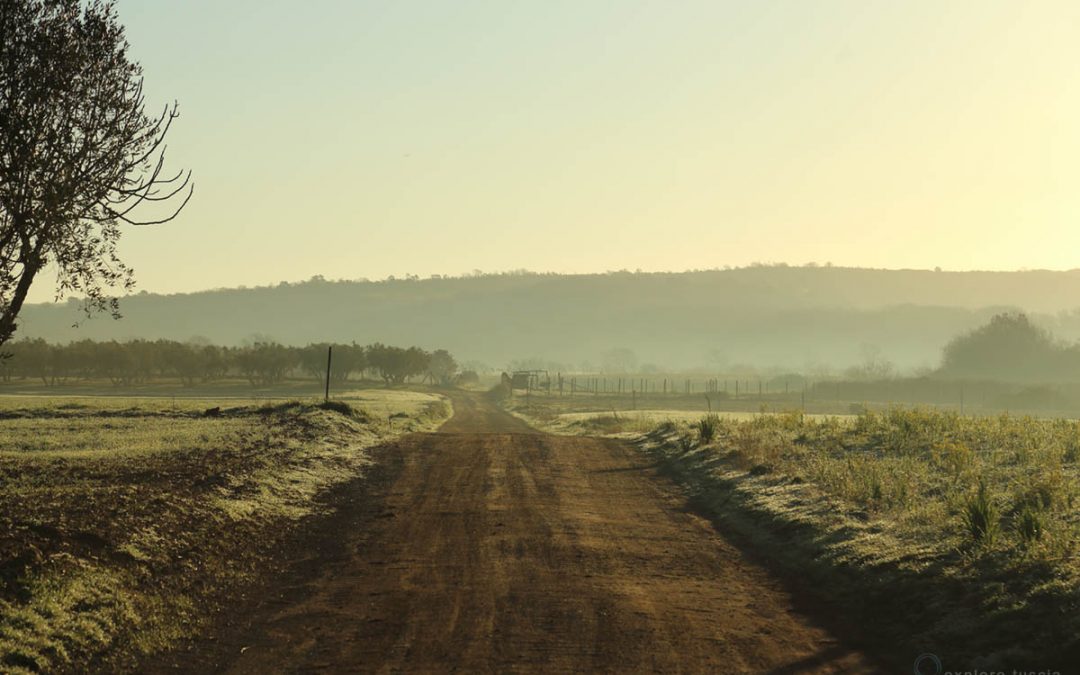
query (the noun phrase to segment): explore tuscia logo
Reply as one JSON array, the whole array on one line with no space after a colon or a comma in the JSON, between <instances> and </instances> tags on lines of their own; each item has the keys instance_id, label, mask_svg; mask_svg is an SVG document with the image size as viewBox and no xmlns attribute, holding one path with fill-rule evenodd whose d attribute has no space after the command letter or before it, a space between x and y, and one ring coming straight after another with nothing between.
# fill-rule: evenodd
<instances>
[{"instance_id":1,"label":"explore tuscia logo","mask_svg":"<svg viewBox=\"0 0 1080 675\"><path fill-rule=\"evenodd\" d=\"M977 668L962 670L945 670L942 661L937 655L930 653L924 653L917 657L914 663L914 675L1061 675L1061 671L1050 669L1036 669L1032 670L1020 668L1016 668L1008 670L990 669L981 669Z\"/></svg>"}]
</instances>

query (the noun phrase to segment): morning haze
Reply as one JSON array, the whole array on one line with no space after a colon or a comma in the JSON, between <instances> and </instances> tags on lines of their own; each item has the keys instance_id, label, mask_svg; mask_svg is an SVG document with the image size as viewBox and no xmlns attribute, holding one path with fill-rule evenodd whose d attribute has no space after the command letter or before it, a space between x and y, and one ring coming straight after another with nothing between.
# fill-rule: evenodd
<instances>
[{"instance_id":1,"label":"morning haze","mask_svg":"<svg viewBox=\"0 0 1080 675\"><path fill-rule=\"evenodd\" d=\"M121 1L133 53L143 64L152 103L180 101L182 118L169 142L175 166L198 167L200 192L181 224L129 232L122 247L144 290L171 292L327 278L448 274L515 269L583 273L612 269L675 271L775 261L889 268L956 269L1073 268L1080 171L1080 90L1074 65L1080 57L1080 11L1073 2L763 3L710 2L321 2L317 8L281 1L150 3ZM43 302L53 297L45 284L33 296Z\"/></svg>"},{"instance_id":2,"label":"morning haze","mask_svg":"<svg viewBox=\"0 0 1080 675\"><path fill-rule=\"evenodd\" d=\"M216 344L237 345L263 337L295 346L323 340L417 344L426 348L444 347L481 370L501 369L525 360L555 370L590 372L603 368L607 354L617 348L634 353L634 371L764 372L837 373L864 362L869 352L907 374L938 368L946 343L960 333L981 326L998 313L1024 311L1060 339L1080 340L1080 315L1072 298L1080 297L1080 272L953 272L876 270L817 267L761 267L668 274L619 272L595 275L510 274L362 282L316 280L258 288L172 295L141 294L124 300L122 322L100 317L84 321L78 304L30 307L24 314L24 335L60 342L81 339L208 339Z\"/></svg>"},{"instance_id":3,"label":"morning haze","mask_svg":"<svg viewBox=\"0 0 1080 675\"><path fill-rule=\"evenodd\" d=\"M0 0L0 673L459 673L1064 674L1080 664L1080 74L1080 4L1066 1L718 0L186 0Z\"/></svg>"}]
</instances>

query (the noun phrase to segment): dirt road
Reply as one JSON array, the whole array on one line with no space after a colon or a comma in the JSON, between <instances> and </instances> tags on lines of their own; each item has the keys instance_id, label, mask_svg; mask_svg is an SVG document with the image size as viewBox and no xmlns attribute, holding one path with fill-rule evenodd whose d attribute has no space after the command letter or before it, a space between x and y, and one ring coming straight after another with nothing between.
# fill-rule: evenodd
<instances>
[{"instance_id":1,"label":"dirt road","mask_svg":"<svg viewBox=\"0 0 1080 675\"><path fill-rule=\"evenodd\" d=\"M797 613L791 597L774 580L716 534L708 524L683 511L672 487L655 476L642 458L618 442L539 434L477 395L455 399L455 416L436 434L417 434L381 451L381 474L339 494L339 511L293 558L274 590L212 636L171 655L153 668L245 673L296 672L772 672L776 673L871 672L875 668L808 618Z\"/></svg>"}]
</instances>

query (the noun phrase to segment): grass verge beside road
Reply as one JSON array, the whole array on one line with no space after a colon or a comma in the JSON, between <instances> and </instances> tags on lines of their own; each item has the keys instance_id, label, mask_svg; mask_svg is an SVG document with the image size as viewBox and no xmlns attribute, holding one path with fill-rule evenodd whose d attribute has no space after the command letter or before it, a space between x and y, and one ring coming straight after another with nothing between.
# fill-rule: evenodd
<instances>
[{"instance_id":1,"label":"grass verge beside road","mask_svg":"<svg viewBox=\"0 0 1080 675\"><path fill-rule=\"evenodd\" d=\"M568 417L564 410L547 411L535 400L528 408L518 405L517 413L536 426L564 433L620 436L633 443L683 488L694 509L712 519L720 530L769 563L796 586L824 600L902 668L924 651L940 656L947 670L1014 668L1068 672L1068 664L1080 663L1080 423L1006 416L969 418L947 413L905 409L866 413L846 418L812 418L798 413L736 417L672 415L670 421L602 411Z\"/></svg>"}]
</instances>

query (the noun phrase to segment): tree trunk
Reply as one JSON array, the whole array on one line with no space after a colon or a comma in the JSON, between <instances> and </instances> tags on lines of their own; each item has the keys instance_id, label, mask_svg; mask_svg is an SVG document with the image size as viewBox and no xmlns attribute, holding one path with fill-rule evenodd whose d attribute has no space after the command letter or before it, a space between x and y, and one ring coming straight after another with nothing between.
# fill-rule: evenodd
<instances>
[{"instance_id":1,"label":"tree trunk","mask_svg":"<svg viewBox=\"0 0 1080 675\"><path fill-rule=\"evenodd\" d=\"M0 318L0 347L10 341L14 334L17 327L16 320L25 300L34 278L42 266L38 251L32 251L30 241L24 240L20 257L23 264L23 271L13 293L11 300L4 308ZM21 225L17 222L13 225L21 230Z\"/></svg>"}]
</instances>

